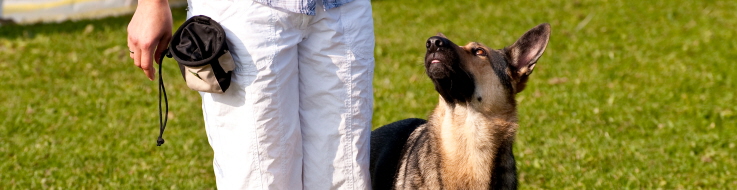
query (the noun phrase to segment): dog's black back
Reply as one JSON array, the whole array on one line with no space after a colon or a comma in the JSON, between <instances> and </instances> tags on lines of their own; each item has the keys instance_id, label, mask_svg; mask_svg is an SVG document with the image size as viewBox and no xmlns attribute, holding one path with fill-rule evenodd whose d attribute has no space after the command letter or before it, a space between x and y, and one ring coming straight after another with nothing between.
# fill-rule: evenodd
<instances>
[{"instance_id":1,"label":"dog's black back","mask_svg":"<svg viewBox=\"0 0 737 190\"><path fill-rule=\"evenodd\" d=\"M411 133L419 126L426 123L426 120L413 118L398 121L381 127L371 132L370 148L370 170L373 189L382 190L387 190L392 189L395 182L395 176L397 172L402 154L402 151Z\"/></svg>"}]
</instances>

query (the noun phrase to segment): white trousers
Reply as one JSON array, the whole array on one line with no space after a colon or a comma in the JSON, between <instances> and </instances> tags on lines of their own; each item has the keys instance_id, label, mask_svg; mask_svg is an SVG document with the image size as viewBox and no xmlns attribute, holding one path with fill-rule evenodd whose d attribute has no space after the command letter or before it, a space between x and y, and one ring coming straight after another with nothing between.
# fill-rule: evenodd
<instances>
[{"instance_id":1,"label":"white trousers","mask_svg":"<svg viewBox=\"0 0 737 190\"><path fill-rule=\"evenodd\" d=\"M373 50L374 46L374 34L370 0L358 0L326 11L318 6L316 15L311 16L278 10L249 0L189 0L188 17L195 15L206 15L219 22L225 29L230 49L237 64L232 84L224 94L201 93L206 129L209 142L214 152L213 162L218 189L370 189L369 165L369 146L373 99L372 83L374 66Z\"/></svg>"}]
</instances>

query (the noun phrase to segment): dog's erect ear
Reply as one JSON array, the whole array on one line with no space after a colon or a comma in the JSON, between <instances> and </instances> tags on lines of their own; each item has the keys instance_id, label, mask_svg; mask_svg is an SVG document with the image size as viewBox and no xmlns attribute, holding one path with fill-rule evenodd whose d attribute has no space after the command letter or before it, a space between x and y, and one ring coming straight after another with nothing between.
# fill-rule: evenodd
<instances>
[{"instance_id":1,"label":"dog's erect ear","mask_svg":"<svg viewBox=\"0 0 737 190\"><path fill-rule=\"evenodd\" d=\"M535 27L527 32L512 45L506 48L505 51L507 58L511 61L511 65L514 67L512 77L518 79L518 82L515 89L517 93L523 90L525 86L528 77L532 72L538 59L541 57L547 45L551 31L550 24L544 23Z\"/></svg>"},{"instance_id":2,"label":"dog's erect ear","mask_svg":"<svg viewBox=\"0 0 737 190\"><path fill-rule=\"evenodd\" d=\"M547 45L551 31L550 30L550 25L546 23L537 26L527 32L512 45L506 48L507 50L507 56L511 59L511 63L520 75L529 75L534 67L536 62L542 55Z\"/></svg>"}]
</instances>

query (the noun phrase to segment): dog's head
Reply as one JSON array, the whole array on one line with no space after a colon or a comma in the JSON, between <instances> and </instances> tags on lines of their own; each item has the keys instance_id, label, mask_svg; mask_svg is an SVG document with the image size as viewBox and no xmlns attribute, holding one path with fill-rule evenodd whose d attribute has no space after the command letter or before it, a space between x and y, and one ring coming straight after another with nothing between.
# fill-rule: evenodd
<instances>
[{"instance_id":1,"label":"dog's head","mask_svg":"<svg viewBox=\"0 0 737 190\"><path fill-rule=\"evenodd\" d=\"M487 102L492 104L499 101L510 102L514 105L514 95L524 89L529 76L532 72L537 61L543 53L547 45L551 30L549 24L541 24L527 32L513 44L503 49L492 49L476 42L471 42L464 46L458 46L441 34L429 38L426 43L427 51L425 58L426 73L432 80L443 99L450 104L475 102L482 103Z\"/></svg>"}]
</instances>

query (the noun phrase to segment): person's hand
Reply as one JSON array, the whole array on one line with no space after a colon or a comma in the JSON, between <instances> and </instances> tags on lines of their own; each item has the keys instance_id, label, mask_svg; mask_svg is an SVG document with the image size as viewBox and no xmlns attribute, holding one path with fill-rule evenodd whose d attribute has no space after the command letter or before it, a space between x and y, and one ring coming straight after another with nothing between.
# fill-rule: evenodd
<instances>
[{"instance_id":1,"label":"person's hand","mask_svg":"<svg viewBox=\"0 0 737 190\"><path fill-rule=\"evenodd\" d=\"M127 39L130 52L130 56L134 61L135 65L143 70L147 77L153 81L155 71L153 64L154 59L159 60L162 52L166 49L168 44L171 39L172 31L172 17L170 8L167 0L139 0L136 10L127 29L128 35Z\"/></svg>"}]
</instances>

